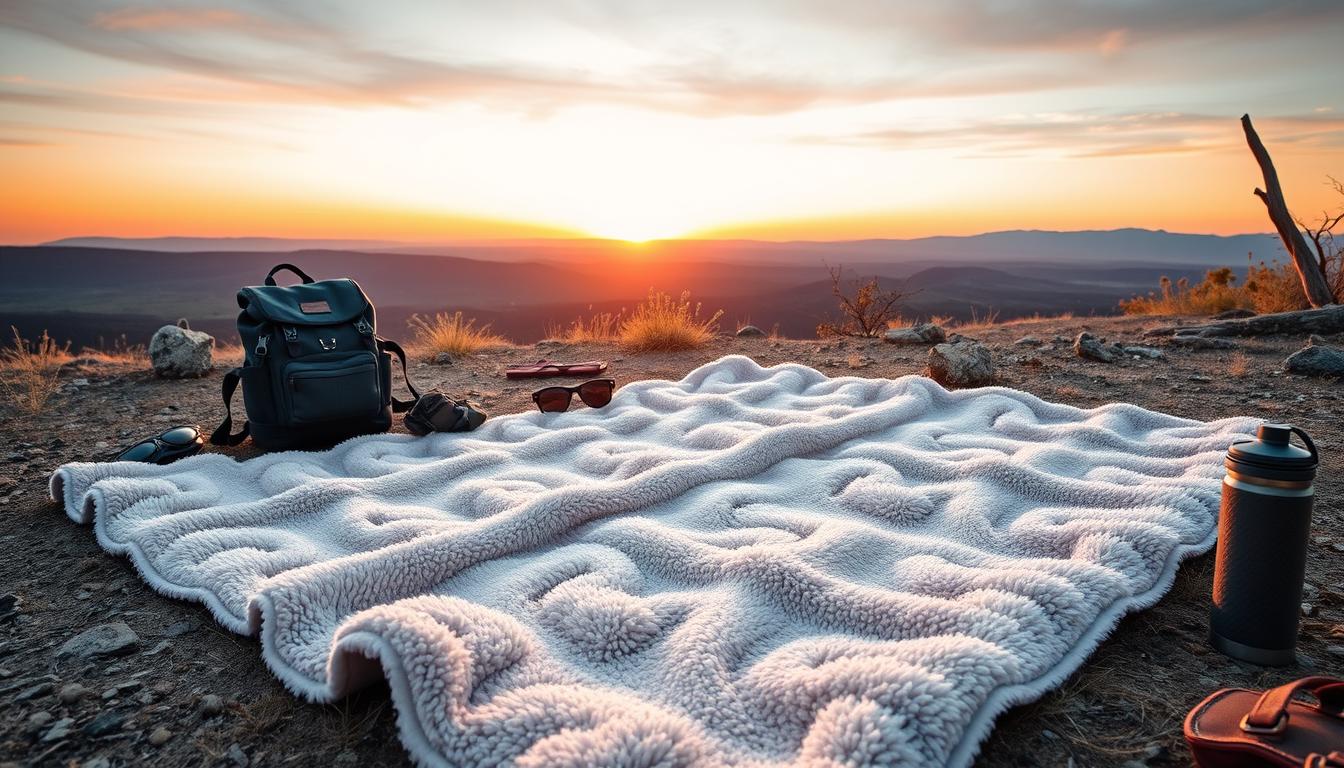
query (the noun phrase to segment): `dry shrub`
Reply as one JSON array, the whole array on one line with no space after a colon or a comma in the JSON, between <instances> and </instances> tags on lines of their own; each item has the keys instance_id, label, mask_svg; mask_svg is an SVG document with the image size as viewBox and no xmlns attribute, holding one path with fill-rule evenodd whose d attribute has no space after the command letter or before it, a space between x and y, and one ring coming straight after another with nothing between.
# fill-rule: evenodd
<instances>
[{"instance_id":1,"label":"dry shrub","mask_svg":"<svg viewBox=\"0 0 1344 768\"><path fill-rule=\"evenodd\" d=\"M689 292L685 291L676 299L665 293L651 291L645 301L636 307L630 315L619 323L619 337L621 345L632 352L684 350L701 346L712 340L718 329L718 321L724 313L720 309L707 319L701 317L701 304L692 304Z\"/></svg>"},{"instance_id":2,"label":"dry shrub","mask_svg":"<svg viewBox=\"0 0 1344 768\"><path fill-rule=\"evenodd\" d=\"M58 389L60 368L70 360L69 343L60 346L45 331L33 342L23 338L16 327L11 326L13 342L11 347L0 350L0 398L21 413L32 415L40 412Z\"/></svg>"},{"instance_id":3,"label":"dry shrub","mask_svg":"<svg viewBox=\"0 0 1344 768\"><path fill-rule=\"evenodd\" d=\"M898 321L900 317L896 304L909 294L899 291L882 289L876 276L866 281L853 280L846 284L842 283L843 267L832 268L828 266L832 287L832 294L836 298L841 315L839 320L826 319L818 325L816 332L819 338L828 338L840 336L853 336L873 339L883 334L893 321Z\"/></svg>"},{"instance_id":4,"label":"dry shrub","mask_svg":"<svg viewBox=\"0 0 1344 768\"><path fill-rule=\"evenodd\" d=\"M476 328L474 319L464 318L463 313L459 311L452 314L438 313L431 320L414 314L408 323L415 333L418 343L432 356L443 353L458 357L476 353L486 348L508 346L508 340L489 331L489 324Z\"/></svg>"},{"instance_id":5,"label":"dry shrub","mask_svg":"<svg viewBox=\"0 0 1344 768\"><path fill-rule=\"evenodd\" d=\"M1271 266L1262 261L1257 265L1249 266L1245 287L1250 296L1253 310L1262 313L1269 313L1298 310L1308 308L1310 304L1306 301L1299 274L1292 265L1274 262Z\"/></svg>"},{"instance_id":6,"label":"dry shrub","mask_svg":"<svg viewBox=\"0 0 1344 768\"><path fill-rule=\"evenodd\" d=\"M602 312L593 314L586 319L581 316L577 318L568 326L549 325L546 330L546 337L572 343L597 342L609 342L617 340L620 334L620 327L623 313Z\"/></svg>"},{"instance_id":7,"label":"dry shrub","mask_svg":"<svg viewBox=\"0 0 1344 768\"><path fill-rule=\"evenodd\" d=\"M1250 361L1248 356L1243 352L1236 352L1230 358L1227 367L1227 373L1234 378L1244 378L1250 372Z\"/></svg>"},{"instance_id":8,"label":"dry shrub","mask_svg":"<svg viewBox=\"0 0 1344 768\"><path fill-rule=\"evenodd\" d=\"M1308 307L1297 272L1292 265L1262 262L1249 264L1246 277L1242 285L1236 285L1237 277L1230 266L1209 270L1202 281L1192 286L1185 277L1173 283L1168 277L1161 277L1160 292L1121 301L1120 306L1126 315L1164 315L1179 314L1210 315L1234 309L1245 309L1263 313L1302 309Z\"/></svg>"}]
</instances>

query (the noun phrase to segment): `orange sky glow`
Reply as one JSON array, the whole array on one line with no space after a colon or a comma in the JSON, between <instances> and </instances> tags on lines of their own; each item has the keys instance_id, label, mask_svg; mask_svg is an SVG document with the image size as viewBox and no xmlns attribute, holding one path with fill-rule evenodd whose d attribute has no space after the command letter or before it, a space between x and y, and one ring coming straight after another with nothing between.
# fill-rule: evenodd
<instances>
[{"instance_id":1,"label":"orange sky glow","mask_svg":"<svg viewBox=\"0 0 1344 768\"><path fill-rule=\"evenodd\" d=\"M1291 206L1306 220L1344 204L1326 177L1344 178L1344 103L1335 76L1344 69L1344 6L1338 2L1230 3L1201 0L1059 7L1028 0L1009 10L979 3L715 3L397 4L397 14L374 4L302 2L133 4L77 0L0 4L0 243L32 243L73 236L276 236L434 241L528 237L847 239L977 233L991 230L1148 228L1226 234L1271 229L1252 189L1261 182L1236 118L1249 111L1276 159Z\"/></svg>"}]
</instances>

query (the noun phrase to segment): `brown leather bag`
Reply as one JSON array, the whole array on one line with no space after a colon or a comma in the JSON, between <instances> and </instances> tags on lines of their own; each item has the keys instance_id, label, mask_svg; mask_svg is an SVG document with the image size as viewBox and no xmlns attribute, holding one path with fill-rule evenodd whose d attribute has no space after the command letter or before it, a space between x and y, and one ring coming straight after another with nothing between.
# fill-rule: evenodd
<instances>
[{"instance_id":1,"label":"brown leather bag","mask_svg":"<svg viewBox=\"0 0 1344 768\"><path fill-rule=\"evenodd\" d=\"M1225 689L1215 692L1190 711L1184 723L1184 734L1198 766L1204 768L1344 768L1344 680L1314 675L1261 693L1243 689ZM1315 704L1295 699L1298 693L1311 693L1317 700Z\"/></svg>"}]
</instances>

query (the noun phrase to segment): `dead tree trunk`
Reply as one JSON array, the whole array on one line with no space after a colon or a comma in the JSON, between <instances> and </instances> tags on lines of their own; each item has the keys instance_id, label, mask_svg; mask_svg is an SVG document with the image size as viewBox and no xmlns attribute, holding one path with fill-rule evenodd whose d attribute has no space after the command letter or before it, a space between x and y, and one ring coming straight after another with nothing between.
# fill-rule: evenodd
<instances>
[{"instance_id":1,"label":"dead tree trunk","mask_svg":"<svg viewBox=\"0 0 1344 768\"><path fill-rule=\"evenodd\" d=\"M1255 188L1254 192L1265 204L1268 214L1293 261L1300 278L1306 299L1314 307L1322 307L1333 303L1334 299L1324 275L1312 257L1312 252L1304 237L1297 227L1285 202L1277 174L1269 154L1254 128L1248 115L1243 115L1241 120L1249 147L1262 171L1266 189Z\"/></svg>"},{"instance_id":2,"label":"dead tree trunk","mask_svg":"<svg viewBox=\"0 0 1344 768\"><path fill-rule=\"evenodd\" d=\"M1267 334L1299 334L1308 333L1331 334L1344 331L1344 304L1321 308L1277 313L1191 326L1167 326L1146 330L1143 335L1147 337L1175 336L1186 337L1247 336Z\"/></svg>"}]
</instances>

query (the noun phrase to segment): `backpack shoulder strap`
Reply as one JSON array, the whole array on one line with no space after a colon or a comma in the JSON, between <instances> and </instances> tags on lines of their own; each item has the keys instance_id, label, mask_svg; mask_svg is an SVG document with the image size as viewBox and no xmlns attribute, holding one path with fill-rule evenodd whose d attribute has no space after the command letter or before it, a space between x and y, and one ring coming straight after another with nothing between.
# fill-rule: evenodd
<instances>
[{"instance_id":1,"label":"backpack shoulder strap","mask_svg":"<svg viewBox=\"0 0 1344 768\"><path fill-rule=\"evenodd\" d=\"M231 435L232 425L231 399L240 381L240 369L236 368L224 375L222 392L226 413L226 417L220 425L212 434L209 441L213 445L235 446L241 443L248 437L250 430L250 423L245 421L240 432Z\"/></svg>"},{"instance_id":2,"label":"backpack shoulder strap","mask_svg":"<svg viewBox=\"0 0 1344 768\"><path fill-rule=\"evenodd\" d=\"M405 383L412 396L410 400L398 400L395 396L391 398L393 412L400 413L410 410L420 398L420 395L409 379L406 354L400 345L392 341L378 337L377 342L381 350L389 352L395 355L401 366Z\"/></svg>"}]
</instances>

